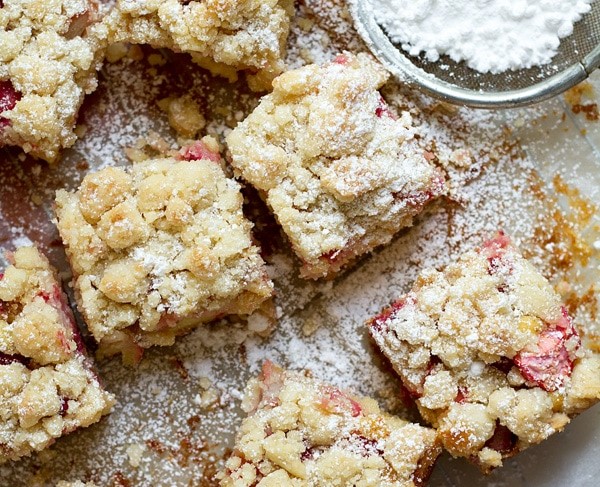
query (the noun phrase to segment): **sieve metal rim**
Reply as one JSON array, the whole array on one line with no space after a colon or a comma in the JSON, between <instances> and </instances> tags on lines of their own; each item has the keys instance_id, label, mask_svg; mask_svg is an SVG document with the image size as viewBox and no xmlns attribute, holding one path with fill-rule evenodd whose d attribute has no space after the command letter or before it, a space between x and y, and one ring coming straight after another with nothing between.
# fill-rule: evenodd
<instances>
[{"instance_id":1,"label":"sieve metal rim","mask_svg":"<svg viewBox=\"0 0 600 487\"><path fill-rule=\"evenodd\" d=\"M372 53L389 71L403 82L417 86L424 92L431 96L453 104L469 106L475 108L513 108L530 105L546 100L560 94L584 80L600 65L600 44L579 62L552 76L525 88L495 92L478 91L464 88L442 80L413 64L390 40L376 21L372 11L369 7L370 0L351 0L350 7L356 29Z\"/></svg>"}]
</instances>

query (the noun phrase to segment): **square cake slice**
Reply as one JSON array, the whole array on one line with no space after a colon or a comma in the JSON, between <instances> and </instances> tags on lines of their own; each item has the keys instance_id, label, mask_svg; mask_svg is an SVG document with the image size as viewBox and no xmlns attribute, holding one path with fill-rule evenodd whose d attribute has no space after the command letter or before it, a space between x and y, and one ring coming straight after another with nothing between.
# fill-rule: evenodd
<instances>
[{"instance_id":1,"label":"square cake slice","mask_svg":"<svg viewBox=\"0 0 600 487\"><path fill-rule=\"evenodd\" d=\"M390 75L367 54L341 54L332 62L323 66L313 65L287 72L275 79L273 93L263 97L259 105L249 117L236 127L227 140L235 171L259 190L279 222L302 263L301 276L308 278L333 277L339 270L360 256L390 241L399 230L412 224L413 217L421 212L424 206L444 191L444 177L429 161L431 155L418 145L418 131L412 126L410 114L404 111L398 119L390 110L378 91Z\"/></svg>"},{"instance_id":2,"label":"square cake slice","mask_svg":"<svg viewBox=\"0 0 600 487\"><path fill-rule=\"evenodd\" d=\"M312 378L308 374L284 371L267 360L258 379L252 379L247 387L242 406L249 415L243 422L239 431L233 452L220 476L220 482L223 487L338 486L393 486L404 487L425 485L441 449L434 430L404 421L381 411L373 399L354 396Z\"/></svg>"},{"instance_id":3,"label":"square cake slice","mask_svg":"<svg viewBox=\"0 0 600 487\"><path fill-rule=\"evenodd\" d=\"M46 258L34 247L21 247L8 257L13 262L0 277L0 463L17 459L48 447L58 438L79 428L91 425L108 413L114 403L114 397L104 390L87 356L72 313L55 272Z\"/></svg>"},{"instance_id":4,"label":"square cake slice","mask_svg":"<svg viewBox=\"0 0 600 487\"><path fill-rule=\"evenodd\" d=\"M112 41L139 44L148 44L156 48L167 48L177 52L190 53L193 61L216 74L235 80L239 71L246 71L251 88L258 91L270 89L273 78L283 71L285 48L290 26L290 18L294 11L293 0L193 0L189 1L175 0L118 0L116 8L106 17Z\"/></svg>"},{"instance_id":5,"label":"square cake slice","mask_svg":"<svg viewBox=\"0 0 600 487\"><path fill-rule=\"evenodd\" d=\"M442 272L430 269L422 273L411 290L369 323L371 334L402 379L405 386L416 402L423 417L438 429L445 448L454 456L467 457L486 471L501 465L503 460L563 429L573 416L600 400L600 356L584 349L567 311L550 284L519 252L504 234L500 233L477 249L466 253Z\"/></svg>"},{"instance_id":6,"label":"square cake slice","mask_svg":"<svg viewBox=\"0 0 600 487\"><path fill-rule=\"evenodd\" d=\"M74 131L78 111L85 95L93 91L97 87L96 71L99 66L101 55L101 29L96 29L98 18L96 4L93 0L57 0L53 1L1 0L0 5L0 146L20 146L25 152L53 163L58 157L61 149L72 146L76 139Z\"/></svg>"},{"instance_id":7,"label":"square cake slice","mask_svg":"<svg viewBox=\"0 0 600 487\"><path fill-rule=\"evenodd\" d=\"M122 353L127 362L138 362L143 349L153 345L171 345L177 335L185 333L200 324L229 314L249 315L272 297L273 288L258 248L252 241L251 224L242 213L243 199L239 184L226 176L220 164L219 149L216 140L207 137L181 150L179 157L143 160L128 168L110 167L86 176L77 192L58 191L56 199L57 224L72 267L79 309L100 347L100 354Z\"/></svg>"}]
</instances>

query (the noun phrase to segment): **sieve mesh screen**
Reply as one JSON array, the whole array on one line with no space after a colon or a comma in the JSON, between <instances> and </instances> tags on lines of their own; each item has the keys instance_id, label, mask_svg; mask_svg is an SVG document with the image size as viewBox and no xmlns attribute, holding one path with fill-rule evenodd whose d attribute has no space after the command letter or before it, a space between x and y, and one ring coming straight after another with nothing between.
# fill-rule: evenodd
<instances>
[{"instance_id":1,"label":"sieve mesh screen","mask_svg":"<svg viewBox=\"0 0 600 487\"><path fill-rule=\"evenodd\" d=\"M596 0L591 4L592 10L575 24L573 34L562 40L557 54L548 65L513 71L508 71L499 74L481 73L469 67L463 62L458 63L446 56L442 56L438 62L430 62L421 57L410 56L398 47L405 56L416 66L439 79L456 86L471 90L490 92L501 92L526 88L562 71L579 62L600 44L600 0Z\"/></svg>"}]
</instances>

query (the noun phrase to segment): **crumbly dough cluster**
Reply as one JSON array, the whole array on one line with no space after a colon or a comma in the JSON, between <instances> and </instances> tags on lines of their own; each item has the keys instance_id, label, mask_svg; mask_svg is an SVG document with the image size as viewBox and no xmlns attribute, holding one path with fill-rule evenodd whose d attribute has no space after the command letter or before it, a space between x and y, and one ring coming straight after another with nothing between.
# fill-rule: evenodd
<instances>
[{"instance_id":1,"label":"crumbly dough cluster","mask_svg":"<svg viewBox=\"0 0 600 487\"><path fill-rule=\"evenodd\" d=\"M323 487L349 485L366 487L423 485L441 450L434 431L383 413L373 399L354 397L301 373L284 371L267 361L259 378L251 380L247 387L242 406L249 414L241 426L232 456L227 462L225 472L221 474L221 486L242 487L318 486Z\"/></svg>"},{"instance_id":2,"label":"crumbly dough cluster","mask_svg":"<svg viewBox=\"0 0 600 487\"><path fill-rule=\"evenodd\" d=\"M290 18L294 10L293 0L208 0L183 2L179 0L118 0L116 8L107 18L112 40L151 45L156 48L167 48L180 52L190 53L195 62L217 74L235 80L237 71L246 70L249 74L250 88L258 90L270 89L273 78L283 71L285 46L290 26Z\"/></svg>"},{"instance_id":3,"label":"crumbly dough cluster","mask_svg":"<svg viewBox=\"0 0 600 487\"><path fill-rule=\"evenodd\" d=\"M564 427L572 416L591 406L600 399L600 356L585 350L558 295L542 275L522 256L505 235L500 234L480 248L466 253L442 272L431 269L422 273L411 291L369 323L373 337L402 378L405 386L416 401L422 415L438 429L446 449L453 455L469 457L485 470L502 465L502 459L543 440Z\"/></svg>"},{"instance_id":4,"label":"crumbly dough cluster","mask_svg":"<svg viewBox=\"0 0 600 487\"><path fill-rule=\"evenodd\" d=\"M358 256L388 242L399 229L411 225L414 216L420 212L425 204L443 192L444 178L428 160L426 152L418 146L416 129L412 126L410 114L404 111L399 118L392 114L378 91L388 78L388 73L370 57L364 54L354 55L347 53L338 56L334 62L322 66L312 65L287 72L275 79L273 93L264 97L254 112L231 133L227 139L234 167L239 174L262 192L302 262L302 275L309 278L330 277Z\"/></svg>"},{"instance_id":5,"label":"crumbly dough cluster","mask_svg":"<svg viewBox=\"0 0 600 487\"><path fill-rule=\"evenodd\" d=\"M24 151L50 162L55 161L61 149L72 146L76 139L74 132L76 116L85 95L93 91L97 87L96 70L100 65L102 28L96 24L90 27L97 19L95 2L88 0L2 0L0 11L0 145L14 145L22 147Z\"/></svg>"},{"instance_id":6,"label":"crumbly dough cluster","mask_svg":"<svg viewBox=\"0 0 600 487\"><path fill-rule=\"evenodd\" d=\"M0 463L16 459L47 447L57 438L80 427L85 427L97 421L110 410L114 402L113 396L103 390L87 359L71 312L54 271L45 257L35 247L22 247L12 254L14 264L8 267L0 281Z\"/></svg>"},{"instance_id":7,"label":"crumbly dough cluster","mask_svg":"<svg viewBox=\"0 0 600 487\"><path fill-rule=\"evenodd\" d=\"M57 191L56 203L58 226L73 270L78 304L91 332L100 344L102 353L124 353L124 358L136 361L145 347L172 344L176 336L203 322L229 314L249 315L272 295L272 284L266 274L264 263L251 239L251 224L242 213L243 198L238 183L226 177L222 169L216 141L208 137L182 150L179 158L153 159L135 163L130 169L111 167L86 176L77 192Z\"/></svg>"}]
</instances>

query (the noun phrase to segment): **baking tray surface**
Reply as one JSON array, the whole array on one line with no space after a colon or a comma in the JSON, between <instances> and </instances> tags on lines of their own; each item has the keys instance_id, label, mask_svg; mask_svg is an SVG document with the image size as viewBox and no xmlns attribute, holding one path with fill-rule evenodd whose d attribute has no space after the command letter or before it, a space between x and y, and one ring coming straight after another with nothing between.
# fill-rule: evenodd
<instances>
[{"instance_id":1,"label":"baking tray surface","mask_svg":"<svg viewBox=\"0 0 600 487\"><path fill-rule=\"evenodd\" d=\"M63 438L49 450L15 463L0 466L0 486L51 486L59 480L92 480L106 486L215 486L213 477L230 449L242 415L238 404L245 384L267 358L286 367L310 369L315 376L358 393L375 396L386 410L414 419L414 412L400 401L399 385L367 337L364 321L409 289L418 272L426 267L441 267L501 228L512 235L524 252L562 292L587 340L599 347L598 299L599 293L600 221L596 205L600 203L600 129L594 92L600 90L600 75L593 75L586 88L530 109L489 113L451 107L413 93L392 81L382 90L393 109L410 109L429 143L442 153L465 152L471 161L466 168L447 166L452 184L452 197L430 208L414 225L332 282L308 282L297 279L298 266L268 214L248 190L248 209L258 224L256 236L267 250L268 269L276 284L278 327L268 339L260 338L238 319L207 325L178 340L174 347L150 349L137 369L125 367L116 359L99 363L100 373L118 401L112 413L96 425ZM230 84L195 67L187 56L145 48L133 48L128 56L101 69L99 90L87 99L80 116L81 139L55 168L24 157L14 149L0 151L0 246L5 250L34 241L41 245L68 283L69 271L53 220L52 203L55 189L76 187L87 172L111 165L127 165L126 149L139 146L141 138L164 147L177 148L177 137L156 102L168 96L190 96L198 103L207 121L206 132L220 139L251 111L258 99L241 81ZM486 478L464 461L443 456L431 477L430 486L592 487L600 476L600 409L598 405L574 420L566 431L524 452ZM343 1L305 0L299 2L289 43L288 64L292 67L329 60L342 50L357 52L365 50L353 29ZM149 63L149 55L159 55L165 64Z\"/></svg>"}]
</instances>

